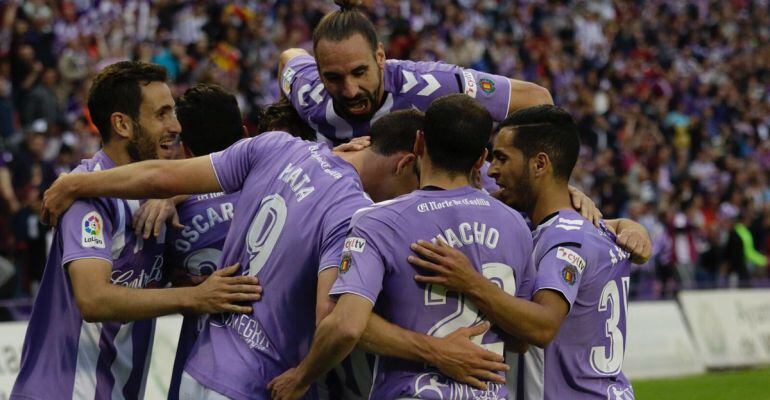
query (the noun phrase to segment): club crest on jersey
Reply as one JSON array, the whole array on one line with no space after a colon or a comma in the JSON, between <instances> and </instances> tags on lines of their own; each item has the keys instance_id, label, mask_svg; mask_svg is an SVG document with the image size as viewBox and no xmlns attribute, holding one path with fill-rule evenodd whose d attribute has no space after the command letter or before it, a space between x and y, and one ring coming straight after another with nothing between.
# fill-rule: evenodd
<instances>
[{"instance_id":1,"label":"club crest on jersey","mask_svg":"<svg viewBox=\"0 0 770 400\"><path fill-rule=\"evenodd\" d=\"M571 265L566 265L562 270L562 271L561 275L565 282L572 286L576 283L577 277L577 271L575 267Z\"/></svg>"},{"instance_id":2,"label":"club crest on jersey","mask_svg":"<svg viewBox=\"0 0 770 400\"><path fill-rule=\"evenodd\" d=\"M574 251L568 248L562 247L557 247L557 258L566 261L573 266L577 268L581 274L584 270L586 264L583 258L578 254Z\"/></svg>"},{"instance_id":3,"label":"club crest on jersey","mask_svg":"<svg viewBox=\"0 0 770 400\"><path fill-rule=\"evenodd\" d=\"M356 237L349 237L344 241L343 251L348 252L354 251L361 253L363 252L366 244L366 240L362 238Z\"/></svg>"},{"instance_id":4,"label":"club crest on jersey","mask_svg":"<svg viewBox=\"0 0 770 400\"><path fill-rule=\"evenodd\" d=\"M487 95L491 95L496 90L494 81L491 80L486 78L483 78L479 80L479 86L483 93Z\"/></svg>"},{"instance_id":5,"label":"club crest on jersey","mask_svg":"<svg viewBox=\"0 0 770 400\"><path fill-rule=\"evenodd\" d=\"M350 269L352 261L352 257L349 251L345 251L342 256L342 258L339 267L339 274L343 274L345 273Z\"/></svg>"},{"instance_id":6,"label":"club crest on jersey","mask_svg":"<svg viewBox=\"0 0 770 400\"><path fill-rule=\"evenodd\" d=\"M81 245L86 248L105 248L105 244L103 232L103 220L100 214L93 210L85 215L82 220Z\"/></svg>"}]
</instances>

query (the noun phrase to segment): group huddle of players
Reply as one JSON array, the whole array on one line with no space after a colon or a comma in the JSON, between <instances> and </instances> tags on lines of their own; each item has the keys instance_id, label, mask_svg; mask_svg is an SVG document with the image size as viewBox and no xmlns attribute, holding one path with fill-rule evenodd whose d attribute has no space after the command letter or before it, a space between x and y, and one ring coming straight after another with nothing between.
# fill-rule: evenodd
<instances>
[{"instance_id":1,"label":"group huddle of players","mask_svg":"<svg viewBox=\"0 0 770 400\"><path fill-rule=\"evenodd\" d=\"M567 185L579 153L578 129L568 113L553 105L548 91L536 85L442 63L387 60L371 22L349 2L338 1L342 8L325 16L312 35L315 58L298 48L283 52L278 70L283 99L265 111L258 136L245 132L235 97L215 85L197 84L174 102L161 66L127 61L110 65L95 77L88 99L89 113L102 138L104 148L70 174L61 176L44 195L43 218L58 226L24 342L21 367L11 399L143 399L152 348L155 316L185 314L169 392L169 399L550 399L634 399L632 387L621 371L625 349L627 298L631 262L650 257L649 236L639 224L628 220L601 220L590 200ZM186 158L172 160L180 136Z\"/></svg>"}]
</instances>

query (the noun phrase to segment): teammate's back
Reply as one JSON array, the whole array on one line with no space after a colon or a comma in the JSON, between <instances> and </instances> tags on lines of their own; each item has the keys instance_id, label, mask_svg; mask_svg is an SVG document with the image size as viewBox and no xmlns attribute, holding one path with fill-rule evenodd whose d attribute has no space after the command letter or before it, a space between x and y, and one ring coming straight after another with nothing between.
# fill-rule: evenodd
<instances>
[{"instance_id":1,"label":"teammate's back","mask_svg":"<svg viewBox=\"0 0 770 400\"><path fill-rule=\"evenodd\" d=\"M425 285L415 281L416 270L406 260L411 253L410 244L419 240L441 240L465 253L480 268L483 275L499 284L507 293L528 297L532 270L528 261L533 247L530 232L521 216L483 191L467 186L449 190L428 188L359 211L353 218L342 265L343 271L331 294L358 293L376 302L377 312L391 322L411 330L442 337L460 328L478 324L482 318L472 303L461 295L447 291L440 285ZM372 398L379 399L410 397L431 399L448 398L474 398L482 392L443 376L436 370L421 364L390 358L381 358L377 363ZM500 335L492 329L479 340L479 344L502 355L504 344ZM504 386L489 383L489 398L506 398Z\"/></svg>"},{"instance_id":2,"label":"teammate's back","mask_svg":"<svg viewBox=\"0 0 770 400\"><path fill-rule=\"evenodd\" d=\"M223 152L212 154L211 158L219 181L225 192L242 191L234 207L238 210L225 243L221 265L229 265L240 262L242 273L258 276L264 287L270 287L270 295L255 303L251 314L212 317L208 326L204 327L188 362L186 371L204 385L232 398L269 398L266 387L270 379L299 361L308 349L315 324L315 311L317 275L322 269L338 266L340 258L340 245L344 239L350 217L356 209L370 205L371 201L363 194L360 181L352 165L333 155L326 146L300 140L282 132L268 132L254 138L242 140Z\"/></svg>"},{"instance_id":3,"label":"teammate's back","mask_svg":"<svg viewBox=\"0 0 770 400\"><path fill-rule=\"evenodd\" d=\"M559 291L572 306L555 339L544 348L542 364L526 373L539 375L547 382L541 390L532 389L532 379L524 379L524 392L531 394L531 398L558 399L604 398L619 399L634 398L629 383L621 371L625 346L627 309L627 298L631 265L628 254L615 244L615 236L603 224L598 229L574 210L562 210L543 221L534 232L535 247L533 257L539 269L535 290L546 288ZM534 357L528 353L525 357Z\"/></svg>"}]
</instances>

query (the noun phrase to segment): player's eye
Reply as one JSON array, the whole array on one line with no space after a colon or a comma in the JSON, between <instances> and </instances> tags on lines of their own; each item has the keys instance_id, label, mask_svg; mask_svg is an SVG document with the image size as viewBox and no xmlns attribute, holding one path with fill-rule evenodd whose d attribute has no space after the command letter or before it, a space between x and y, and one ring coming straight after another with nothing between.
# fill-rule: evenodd
<instances>
[{"instance_id":1,"label":"player's eye","mask_svg":"<svg viewBox=\"0 0 770 400\"><path fill-rule=\"evenodd\" d=\"M328 82L337 82L341 80L341 77L338 75L327 75L325 76Z\"/></svg>"}]
</instances>

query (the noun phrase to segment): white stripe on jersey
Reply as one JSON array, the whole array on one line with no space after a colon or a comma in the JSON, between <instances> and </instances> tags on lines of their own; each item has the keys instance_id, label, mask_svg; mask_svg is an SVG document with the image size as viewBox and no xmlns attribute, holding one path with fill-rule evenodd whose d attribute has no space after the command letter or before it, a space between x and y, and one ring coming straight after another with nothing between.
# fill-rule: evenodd
<instances>
[{"instance_id":1,"label":"white stripe on jersey","mask_svg":"<svg viewBox=\"0 0 770 400\"><path fill-rule=\"evenodd\" d=\"M150 367L151 358L153 350L154 343L154 339L156 324L157 319L152 319L150 331L149 343L146 352L142 378L138 398L143 399L145 395L146 384Z\"/></svg>"},{"instance_id":2,"label":"white stripe on jersey","mask_svg":"<svg viewBox=\"0 0 770 400\"><path fill-rule=\"evenodd\" d=\"M390 113L394 103L392 93L388 93L388 94L384 103L371 119L370 122L370 126L376 122L380 118Z\"/></svg>"},{"instance_id":3,"label":"white stripe on jersey","mask_svg":"<svg viewBox=\"0 0 770 400\"><path fill-rule=\"evenodd\" d=\"M118 213L118 223L117 227L113 227L111 254L113 260L117 260L122 252L125 246L125 210L123 201L119 200L117 201Z\"/></svg>"},{"instance_id":4,"label":"white stripe on jersey","mask_svg":"<svg viewBox=\"0 0 770 400\"><path fill-rule=\"evenodd\" d=\"M123 390L131 374L133 367L133 345L132 336L134 321L121 325L114 338L115 358L112 363L110 371L114 379L114 384L112 390L112 399L124 399Z\"/></svg>"},{"instance_id":5,"label":"white stripe on jersey","mask_svg":"<svg viewBox=\"0 0 770 400\"><path fill-rule=\"evenodd\" d=\"M541 230L554 224L557 220L556 216L554 216L547 221L542 223L536 227L535 231L533 233L533 237L535 237L539 234Z\"/></svg>"},{"instance_id":6,"label":"white stripe on jersey","mask_svg":"<svg viewBox=\"0 0 770 400\"><path fill-rule=\"evenodd\" d=\"M396 203L407 200L412 199L412 197L402 196L396 198L375 203L367 207L359 208L361 209L356 210L351 218L350 227L352 228L359 219L368 212L376 209L380 207Z\"/></svg>"},{"instance_id":7,"label":"white stripe on jersey","mask_svg":"<svg viewBox=\"0 0 770 400\"><path fill-rule=\"evenodd\" d=\"M584 222L584 220L575 220L559 217L558 222L559 220L559 223L570 225L582 226Z\"/></svg>"},{"instance_id":8,"label":"white stripe on jersey","mask_svg":"<svg viewBox=\"0 0 770 400\"><path fill-rule=\"evenodd\" d=\"M348 139L353 137L353 127L347 122L342 118L335 113L334 109L332 99L328 99L326 107L325 114L326 121L335 128L334 137L338 139Z\"/></svg>"},{"instance_id":9,"label":"white stripe on jersey","mask_svg":"<svg viewBox=\"0 0 770 400\"><path fill-rule=\"evenodd\" d=\"M374 387L374 382L376 381L378 373L380 361L380 356L379 354L375 354L374 369L373 367L372 381L373 383L369 393L367 397L367 399L371 399Z\"/></svg>"},{"instance_id":10,"label":"white stripe on jersey","mask_svg":"<svg viewBox=\"0 0 770 400\"><path fill-rule=\"evenodd\" d=\"M83 321L81 327L78 344L74 384L72 398L75 399L91 400L95 398L96 394L97 374L96 376L97 365L100 352L99 344L101 335L102 324Z\"/></svg>"},{"instance_id":11,"label":"white stripe on jersey","mask_svg":"<svg viewBox=\"0 0 770 400\"><path fill-rule=\"evenodd\" d=\"M544 400L544 350L533 346L526 353L517 356L517 353L507 353L506 359L518 364L517 367L523 369L522 375L522 380L518 380L518 374L512 376L507 374L506 379L510 394L517 394L517 386L523 385L523 397L517 400ZM515 370L512 367L511 371ZM511 386L515 383L516 386Z\"/></svg>"},{"instance_id":12,"label":"white stripe on jersey","mask_svg":"<svg viewBox=\"0 0 770 400\"><path fill-rule=\"evenodd\" d=\"M135 254L142 250L144 244L144 240L142 235L135 235L135 244L133 252ZM126 200L127 203L132 216L136 214L140 207L140 204L138 200Z\"/></svg>"}]
</instances>

